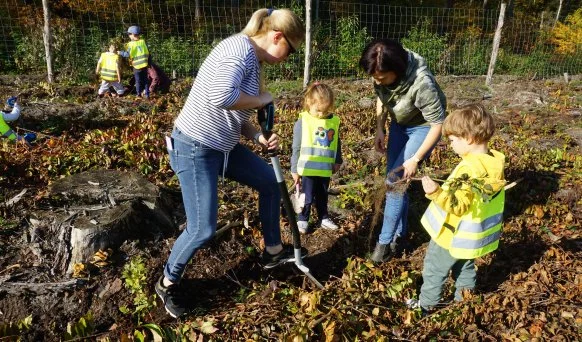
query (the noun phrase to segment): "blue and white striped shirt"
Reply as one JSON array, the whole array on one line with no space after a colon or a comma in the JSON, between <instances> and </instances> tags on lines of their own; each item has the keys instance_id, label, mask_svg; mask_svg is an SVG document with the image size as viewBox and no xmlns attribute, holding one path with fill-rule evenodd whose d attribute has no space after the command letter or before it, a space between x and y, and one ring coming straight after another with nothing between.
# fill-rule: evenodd
<instances>
[{"instance_id":1,"label":"blue and white striped shirt","mask_svg":"<svg viewBox=\"0 0 582 342\"><path fill-rule=\"evenodd\" d=\"M260 76L260 65L254 49L248 37L244 35L236 35L228 38L219 43L211 52L201 66L190 93L182 110L175 122L175 126L188 136L208 147L224 152L229 152L240 141L241 127L251 116L255 111L254 109L236 110L227 109L238 101L241 92L253 96L259 96Z\"/></svg>"}]
</instances>

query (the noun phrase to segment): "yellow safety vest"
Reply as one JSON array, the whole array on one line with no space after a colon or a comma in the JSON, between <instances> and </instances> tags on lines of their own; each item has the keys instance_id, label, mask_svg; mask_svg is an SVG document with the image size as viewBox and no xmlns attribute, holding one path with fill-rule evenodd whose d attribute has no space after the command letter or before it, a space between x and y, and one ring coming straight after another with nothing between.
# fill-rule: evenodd
<instances>
[{"instance_id":1,"label":"yellow safety vest","mask_svg":"<svg viewBox=\"0 0 582 342\"><path fill-rule=\"evenodd\" d=\"M474 200L469 209L463 216L459 217L444 210L432 201L425 212L421 220L423 226L435 242L440 246L448 250L455 259L474 259L489 253L497 249L501 233L503 212L505 196L505 190L501 189L489 202L484 202L481 198Z\"/></svg>"},{"instance_id":2,"label":"yellow safety vest","mask_svg":"<svg viewBox=\"0 0 582 342\"><path fill-rule=\"evenodd\" d=\"M17 136L16 135L13 130L9 127L0 113L0 134L2 134L2 137L6 137L10 140L15 140Z\"/></svg>"},{"instance_id":3,"label":"yellow safety vest","mask_svg":"<svg viewBox=\"0 0 582 342\"><path fill-rule=\"evenodd\" d=\"M129 52L129 57L133 67L136 69L142 69L148 66L149 51L145 42L142 38L138 40L127 43L127 49Z\"/></svg>"},{"instance_id":4,"label":"yellow safety vest","mask_svg":"<svg viewBox=\"0 0 582 342\"><path fill-rule=\"evenodd\" d=\"M101 54L100 73L102 79L106 81L117 81L118 77L117 73L119 56L117 54L106 52Z\"/></svg>"},{"instance_id":5,"label":"yellow safety vest","mask_svg":"<svg viewBox=\"0 0 582 342\"><path fill-rule=\"evenodd\" d=\"M335 165L338 142L338 135L340 119L335 115L330 118L324 119L316 118L306 111L299 114L302 121L302 131L300 157L298 161L297 170L298 174L304 176L310 176L331 177L334 163Z\"/></svg>"}]
</instances>

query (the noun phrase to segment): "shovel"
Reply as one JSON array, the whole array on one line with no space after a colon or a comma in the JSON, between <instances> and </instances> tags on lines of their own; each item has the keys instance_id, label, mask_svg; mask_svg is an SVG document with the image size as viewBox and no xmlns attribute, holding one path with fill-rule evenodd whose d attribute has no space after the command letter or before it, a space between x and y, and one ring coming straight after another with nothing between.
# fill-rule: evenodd
<instances>
[{"instance_id":1,"label":"shovel","mask_svg":"<svg viewBox=\"0 0 582 342\"><path fill-rule=\"evenodd\" d=\"M287 261L288 262L293 262L301 272L303 272L318 288L323 289L323 285L311 274L308 267L303 263L301 253L301 241L296 219L294 215L289 215L289 221L293 238L294 258ZM289 213L293 213L295 210L290 198L288 190L286 186L278 155L276 150L270 150L268 151L282 197L285 210ZM273 103L271 102L257 112L259 125L260 124L263 136L268 140L272 133L274 122L275 109Z\"/></svg>"}]
</instances>

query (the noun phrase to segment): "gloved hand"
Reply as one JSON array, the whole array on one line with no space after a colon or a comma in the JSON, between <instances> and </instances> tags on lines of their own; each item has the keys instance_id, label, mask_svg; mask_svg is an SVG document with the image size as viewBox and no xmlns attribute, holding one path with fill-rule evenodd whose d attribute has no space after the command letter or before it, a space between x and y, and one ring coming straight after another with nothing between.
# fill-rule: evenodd
<instances>
[{"instance_id":1,"label":"gloved hand","mask_svg":"<svg viewBox=\"0 0 582 342\"><path fill-rule=\"evenodd\" d=\"M9 98L8 99L6 102L7 105L11 107L15 107L14 106L17 100L17 96L13 96Z\"/></svg>"},{"instance_id":2,"label":"gloved hand","mask_svg":"<svg viewBox=\"0 0 582 342\"><path fill-rule=\"evenodd\" d=\"M35 133L34 133L28 132L30 133L25 133L23 137L26 142L31 143L35 140L36 140L37 136Z\"/></svg>"}]
</instances>

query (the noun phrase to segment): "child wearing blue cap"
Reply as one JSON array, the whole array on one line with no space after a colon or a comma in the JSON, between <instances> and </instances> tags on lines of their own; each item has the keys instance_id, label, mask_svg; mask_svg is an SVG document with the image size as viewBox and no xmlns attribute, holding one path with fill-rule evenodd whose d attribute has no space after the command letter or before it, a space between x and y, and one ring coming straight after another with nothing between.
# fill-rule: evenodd
<instances>
[{"instance_id":1,"label":"child wearing blue cap","mask_svg":"<svg viewBox=\"0 0 582 342\"><path fill-rule=\"evenodd\" d=\"M129 58L130 64L134 69L134 73L137 96L142 97L142 91L145 98L149 98L149 88L147 74L147 70L149 63L150 54L145 40L141 36L141 30L139 26L130 26L127 32L131 41L126 44L126 51L120 51L118 52L122 57Z\"/></svg>"}]
</instances>

